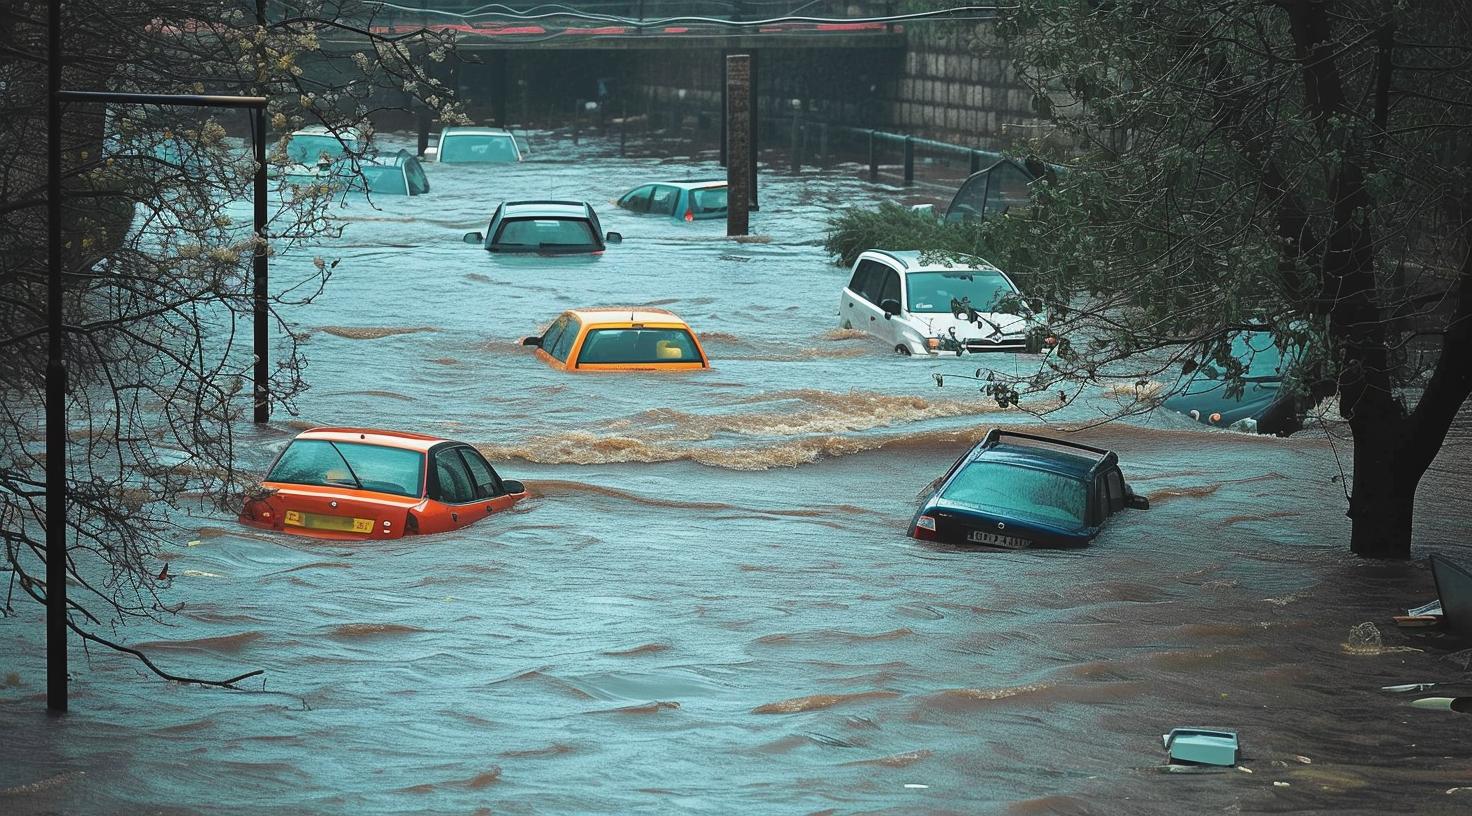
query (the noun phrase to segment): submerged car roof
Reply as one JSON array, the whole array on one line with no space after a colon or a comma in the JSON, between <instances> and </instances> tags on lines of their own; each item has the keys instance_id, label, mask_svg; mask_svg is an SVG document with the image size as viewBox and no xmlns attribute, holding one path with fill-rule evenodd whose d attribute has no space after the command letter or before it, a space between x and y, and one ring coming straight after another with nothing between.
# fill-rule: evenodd
<instances>
[{"instance_id":1,"label":"submerged car roof","mask_svg":"<svg viewBox=\"0 0 1472 816\"><path fill-rule=\"evenodd\" d=\"M674 323L689 327L685 321L670 311L651 307L593 307L567 310L567 313L575 316L585 325L601 323Z\"/></svg>"},{"instance_id":2,"label":"submerged car roof","mask_svg":"<svg viewBox=\"0 0 1472 816\"><path fill-rule=\"evenodd\" d=\"M362 140L363 134L360 129L353 127L345 127L335 131L324 125L317 124L304 127L291 133L292 136L316 136L341 137L347 139Z\"/></svg>"},{"instance_id":3,"label":"submerged car roof","mask_svg":"<svg viewBox=\"0 0 1472 816\"><path fill-rule=\"evenodd\" d=\"M442 128L441 137L452 135L510 136L514 135L508 130L503 128L472 126L453 126Z\"/></svg>"},{"instance_id":4,"label":"submerged car roof","mask_svg":"<svg viewBox=\"0 0 1472 816\"><path fill-rule=\"evenodd\" d=\"M957 264L943 263L922 263L921 258L922 253L917 250L895 250L871 249L865 251L886 256L897 262L899 266L907 272L928 271L946 271L968 269L1001 272L999 268L982 258L975 256L957 255ZM967 266L962 262L969 257L975 266Z\"/></svg>"},{"instance_id":5,"label":"submerged car roof","mask_svg":"<svg viewBox=\"0 0 1472 816\"><path fill-rule=\"evenodd\" d=\"M651 183L669 186L673 186L688 190L695 189L704 189L727 186L727 179L692 179L690 180L674 180L653 182Z\"/></svg>"},{"instance_id":6,"label":"submerged car roof","mask_svg":"<svg viewBox=\"0 0 1472 816\"><path fill-rule=\"evenodd\" d=\"M336 442L355 442L425 452L436 445L451 441L444 438L422 434L389 430L340 427L322 427L308 430L298 435L297 439L317 439Z\"/></svg>"},{"instance_id":7,"label":"submerged car roof","mask_svg":"<svg viewBox=\"0 0 1472 816\"><path fill-rule=\"evenodd\" d=\"M1043 470L1080 479L1086 479L1099 468L1117 463L1118 457L1111 451L1079 443L1022 432L1007 431L994 427L974 449L971 461L987 461L1002 464ZM1018 442L1002 441L1003 437L1022 441Z\"/></svg>"},{"instance_id":8,"label":"submerged car roof","mask_svg":"<svg viewBox=\"0 0 1472 816\"><path fill-rule=\"evenodd\" d=\"M588 202L574 201L540 200L504 201L502 213L503 217L520 217L537 216L586 218L592 210Z\"/></svg>"}]
</instances>

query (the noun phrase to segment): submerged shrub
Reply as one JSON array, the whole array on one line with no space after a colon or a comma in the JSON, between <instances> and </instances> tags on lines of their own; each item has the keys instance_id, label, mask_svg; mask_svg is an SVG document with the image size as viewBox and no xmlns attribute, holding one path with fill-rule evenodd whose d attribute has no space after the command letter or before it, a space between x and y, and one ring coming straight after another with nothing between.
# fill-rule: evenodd
<instances>
[{"instance_id":1,"label":"submerged shrub","mask_svg":"<svg viewBox=\"0 0 1472 816\"><path fill-rule=\"evenodd\" d=\"M824 241L824 248L836 258L836 263L846 266L852 265L862 251L873 249L900 250L921 250L942 255L958 254L971 255L995 261L988 256L988 245L984 238L985 222L946 223L930 213L918 212L892 202L884 202L876 209L849 208L830 219Z\"/></svg>"}]
</instances>

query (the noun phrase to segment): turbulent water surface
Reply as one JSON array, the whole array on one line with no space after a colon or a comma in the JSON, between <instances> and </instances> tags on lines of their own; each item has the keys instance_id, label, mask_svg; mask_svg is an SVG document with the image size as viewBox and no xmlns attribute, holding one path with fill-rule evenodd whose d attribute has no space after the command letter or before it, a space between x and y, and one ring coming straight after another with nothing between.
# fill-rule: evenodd
<instances>
[{"instance_id":1,"label":"turbulent water surface","mask_svg":"<svg viewBox=\"0 0 1472 816\"><path fill-rule=\"evenodd\" d=\"M293 416L244 437L240 456L258 470L302 427L339 423L421 430L472 442L536 495L513 512L453 534L353 546L244 531L226 514L184 519L168 557L179 615L119 633L173 671L205 677L265 669L264 695L163 684L120 655L74 651L73 711L61 720L44 715L40 614L28 605L0 624L0 813L891 813L1466 812L1472 805L1466 716L1411 710L1379 685L1469 677L1451 642L1396 632L1388 616L1433 593L1422 566L1363 563L1347 556L1342 471L1352 452L1321 430L1285 440L1212 432L1163 414L1088 431L1082 439L1119 450L1127 476L1155 508L1119 515L1088 550L995 554L924 545L902 535L917 491L992 425L1039 422L930 375L1036 364L1036 358L905 360L835 322L844 273L817 246L829 212L897 195L844 175L765 178L753 242L726 241L720 221L688 225L623 213L607 202L643 180L719 174L709 159L636 160L539 136L527 164L486 168L432 165L429 197L352 203L343 236L318 251L342 259L324 296L287 316L310 338L310 390ZM515 343L570 307L612 304L662 305L687 318L705 338L715 370L687 375L572 375L548 369ZM626 240L597 259L503 258L459 242L462 232L484 228L495 200L526 197L587 198ZM1423 487L1418 543L1466 556L1465 464L1472 440L1463 422ZM1250 773L1164 774L1159 734L1179 724L1239 728ZM1060 423L1096 418L1112 397L1097 393L1053 418ZM273 278L286 286L312 259L303 251L276 261ZM1385 630L1382 642L1350 637L1351 627L1369 619Z\"/></svg>"}]
</instances>

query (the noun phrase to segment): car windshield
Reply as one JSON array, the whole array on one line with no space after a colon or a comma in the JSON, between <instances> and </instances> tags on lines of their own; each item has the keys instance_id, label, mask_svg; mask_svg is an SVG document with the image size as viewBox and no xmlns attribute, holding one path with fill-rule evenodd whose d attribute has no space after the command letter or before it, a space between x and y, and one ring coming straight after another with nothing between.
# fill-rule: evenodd
<instances>
[{"instance_id":1,"label":"car windshield","mask_svg":"<svg viewBox=\"0 0 1472 816\"><path fill-rule=\"evenodd\" d=\"M964 468L942 493L942 498L959 504L995 512L1009 512L1049 522L1073 526L1085 525L1087 495L1083 481L1053 472L978 460Z\"/></svg>"},{"instance_id":2,"label":"car windshield","mask_svg":"<svg viewBox=\"0 0 1472 816\"><path fill-rule=\"evenodd\" d=\"M973 308L981 312L992 312L1002 298L1015 293L1012 286L1000 272L984 270L959 270L953 271L915 272L907 275L909 312L932 313L951 313L951 299L968 299Z\"/></svg>"},{"instance_id":3,"label":"car windshield","mask_svg":"<svg viewBox=\"0 0 1472 816\"><path fill-rule=\"evenodd\" d=\"M575 218L525 218L503 220L491 248L533 249L548 248L568 249L573 248L593 250L597 248L596 237L588 221Z\"/></svg>"},{"instance_id":4,"label":"car windshield","mask_svg":"<svg viewBox=\"0 0 1472 816\"><path fill-rule=\"evenodd\" d=\"M298 163L316 164L323 155L333 159L340 158L346 154L343 143L336 136L313 134L298 134L292 136L287 145L286 151L289 158ZM356 145L352 137L345 137L349 145Z\"/></svg>"},{"instance_id":5,"label":"car windshield","mask_svg":"<svg viewBox=\"0 0 1472 816\"><path fill-rule=\"evenodd\" d=\"M409 191L407 186L403 169L396 165L375 165L363 164L360 169L367 184L368 190L374 193L401 195L409 195Z\"/></svg>"},{"instance_id":6,"label":"car windshield","mask_svg":"<svg viewBox=\"0 0 1472 816\"><path fill-rule=\"evenodd\" d=\"M715 188L695 189L690 191L693 212L700 213L725 212L728 207L728 195L726 187L717 187Z\"/></svg>"},{"instance_id":7,"label":"car windshield","mask_svg":"<svg viewBox=\"0 0 1472 816\"><path fill-rule=\"evenodd\" d=\"M578 355L578 365L591 364L631 364L698 363L702 361L693 339L687 330L675 328L632 328L628 329L594 329L589 332Z\"/></svg>"},{"instance_id":8,"label":"car windshield","mask_svg":"<svg viewBox=\"0 0 1472 816\"><path fill-rule=\"evenodd\" d=\"M1293 357L1291 353L1285 355L1282 350L1275 342L1271 332L1240 332L1232 338L1231 355L1238 362L1244 366L1243 377L1254 378L1280 378ZM1213 364L1209 363L1202 366L1202 373L1209 379L1224 379L1226 374Z\"/></svg>"},{"instance_id":9,"label":"car windshield","mask_svg":"<svg viewBox=\"0 0 1472 816\"><path fill-rule=\"evenodd\" d=\"M292 442L266 477L266 481L292 484L346 487L413 497L420 496L424 455L419 452L384 446L352 442L339 442L317 439L300 439Z\"/></svg>"},{"instance_id":10,"label":"car windshield","mask_svg":"<svg viewBox=\"0 0 1472 816\"><path fill-rule=\"evenodd\" d=\"M509 135L453 134L442 138L439 148L439 161L447 163L503 162L514 162L518 160L513 138Z\"/></svg>"}]
</instances>

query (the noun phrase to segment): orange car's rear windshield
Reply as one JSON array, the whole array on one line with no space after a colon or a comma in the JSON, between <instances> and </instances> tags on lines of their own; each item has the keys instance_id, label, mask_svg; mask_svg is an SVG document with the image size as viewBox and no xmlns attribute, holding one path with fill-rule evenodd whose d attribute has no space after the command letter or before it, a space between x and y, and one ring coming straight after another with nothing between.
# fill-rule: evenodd
<instances>
[{"instance_id":1,"label":"orange car's rear windshield","mask_svg":"<svg viewBox=\"0 0 1472 816\"><path fill-rule=\"evenodd\" d=\"M291 443L267 476L265 481L304 485L345 487L412 497L421 495L424 453L372 444L299 438Z\"/></svg>"},{"instance_id":2,"label":"orange car's rear windshield","mask_svg":"<svg viewBox=\"0 0 1472 816\"><path fill-rule=\"evenodd\" d=\"M694 340L688 330L677 328L630 328L626 329L593 329L588 332L578 357L577 365L596 364L630 364L699 363L703 362Z\"/></svg>"}]
</instances>

